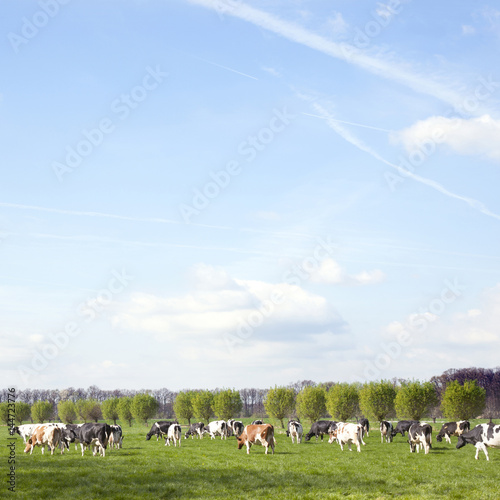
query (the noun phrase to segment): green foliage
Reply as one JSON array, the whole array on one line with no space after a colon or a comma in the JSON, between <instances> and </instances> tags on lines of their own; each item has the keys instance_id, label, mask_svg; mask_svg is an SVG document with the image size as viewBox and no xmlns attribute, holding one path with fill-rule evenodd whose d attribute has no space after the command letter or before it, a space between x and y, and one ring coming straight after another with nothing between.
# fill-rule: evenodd
<instances>
[{"instance_id":1,"label":"green foliage","mask_svg":"<svg viewBox=\"0 0 500 500\"><path fill-rule=\"evenodd\" d=\"M395 400L395 408L398 419L422 420L420 419L427 415L430 409L438 403L438 398L435 387L432 383L428 382L421 383L417 380L412 382L407 382L402 384L397 393Z\"/></svg>"},{"instance_id":2,"label":"green foliage","mask_svg":"<svg viewBox=\"0 0 500 500\"><path fill-rule=\"evenodd\" d=\"M193 407L192 400L195 394L193 391L188 391L186 392L180 392L178 393L174 402L173 407L177 419L183 419L187 420L189 424L194 415L194 411Z\"/></svg>"},{"instance_id":3,"label":"green foliage","mask_svg":"<svg viewBox=\"0 0 500 500\"><path fill-rule=\"evenodd\" d=\"M112 398L106 400L102 402L101 407L103 418L107 420L112 420L116 426L116 421L119 419L118 406L120 398L116 397Z\"/></svg>"},{"instance_id":4,"label":"green foliage","mask_svg":"<svg viewBox=\"0 0 500 500\"><path fill-rule=\"evenodd\" d=\"M297 413L300 417L304 417L309 419L311 423L317 421L320 417L326 413L326 394L324 388L312 386L305 386L298 394L296 400L296 407Z\"/></svg>"},{"instance_id":5,"label":"green foliage","mask_svg":"<svg viewBox=\"0 0 500 500\"><path fill-rule=\"evenodd\" d=\"M9 423L9 417L8 404L7 402L3 402L1 403L0 404L0 423L3 425L8 425Z\"/></svg>"},{"instance_id":6,"label":"green foliage","mask_svg":"<svg viewBox=\"0 0 500 500\"><path fill-rule=\"evenodd\" d=\"M34 423L42 423L51 419L53 415L53 406L51 402L45 401L37 401L32 405L31 410L31 417Z\"/></svg>"},{"instance_id":7,"label":"green foliage","mask_svg":"<svg viewBox=\"0 0 500 500\"><path fill-rule=\"evenodd\" d=\"M220 419L227 420L236 416L241 411L243 404L239 392L239 391L228 389L215 394L213 399L212 408L216 416Z\"/></svg>"},{"instance_id":8,"label":"green foliage","mask_svg":"<svg viewBox=\"0 0 500 500\"><path fill-rule=\"evenodd\" d=\"M359 405L361 410L366 417L375 419L379 421L385 420L394 410L394 405L396 394L396 390L390 381L381 380L380 382L370 382L362 386L359 392Z\"/></svg>"},{"instance_id":9,"label":"green foliage","mask_svg":"<svg viewBox=\"0 0 500 500\"><path fill-rule=\"evenodd\" d=\"M208 422L213 415L213 411L212 406L214 396L212 392L208 390L205 390L194 393L192 399L192 405L194 416L201 421Z\"/></svg>"},{"instance_id":10,"label":"green foliage","mask_svg":"<svg viewBox=\"0 0 500 500\"><path fill-rule=\"evenodd\" d=\"M22 422L29 419L31 415L31 407L29 404L20 401L15 403L15 418L14 416L15 421L18 425L22 424Z\"/></svg>"},{"instance_id":11,"label":"green foliage","mask_svg":"<svg viewBox=\"0 0 500 500\"><path fill-rule=\"evenodd\" d=\"M486 391L483 387L478 386L476 380L468 380L462 385L456 380L448 384L441 401L441 409L444 416L451 420L469 420L478 416L484 409L486 405Z\"/></svg>"},{"instance_id":12,"label":"green foliage","mask_svg":"<svg viewBox=\"0 0 500 500\"><path fill-rule=\"evenodd\" d=\"M345 422L354 417L358 413L359 405L359 396L357 386L352 384L344 383L339 383L330 388L327 394L326 407L329 414L336 420Z\"/></svg>"},{"instance_id":13,"label":"green foliage","mask_svg":"<svg viewBox=\"0 0 500 500\"><path fill-rule=\"evenodd\" d=\"M131 427L133 418L131 410L132 401L132 397L120 397L118 404L118 408L117 408L120 421L123 422L127 422Z\"/></svg>"},{"instance_id":14,"label":"green foliage","mask_svg":"<svg viewBox=\"0 0 500 500\"><path fill-rule=\"evenodd\" d=\"M77 419L77 413L75 404L70 399L65 401L60 401L57 406L58 410L58 415L61 421L65 423L73 424Z\"/></svg>"},{"instance_id":15,"label":"green foliage","mask_svg":"<svg viewBox=\"0 0 500 500\"><path fill-rule=\"evenodd\" d=\"M76 409L77 413L81 419L85 422L91 421L98 422L98 420L102 418L102 413L100 405L97 400L90 398L92 399L81 399L76 402Z\"/></svg>"},{"instance_id":16,"label":"green foliage","mask_svg":"<svg viewBox=\"0 0 500 500\"><path fill-rule=\"evenodd\" d=\"M152 396L148 394L137 394L133 397L130 410L131 410L132 415L136 421L143 421L147 426L147 420L154 417L158 410L159 405L156 399Z\"/></svg>"},{"instance_id":17,"label":"green foliage","mask_svg":"<svg viewBox=\"0 0 500 500\"><path fill-rule=\"evenodd\" d=\"M264 401L264 406L267 413L270 417L280 420L282 429L284 427L284 418L291 415L295 407L295 393L293 389L284 387L275 387L276 388L271 388L268 392Z\"/></svg>"}]
</instances>

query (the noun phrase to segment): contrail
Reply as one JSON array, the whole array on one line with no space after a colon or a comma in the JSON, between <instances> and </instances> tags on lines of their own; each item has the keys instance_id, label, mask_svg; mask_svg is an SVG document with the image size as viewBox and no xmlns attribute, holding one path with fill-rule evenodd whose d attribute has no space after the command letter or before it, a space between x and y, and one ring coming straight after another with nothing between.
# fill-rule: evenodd
<instances>
[{"instance_id":1,"label":"contrail","mask_svg":"<svg viewBox=\"0 0 500 500\"><path fill-rule=\"evenodd\" d=\"M115 219L124 220L135 222L147 222L163 224L170 224L184 226L188 226L185 222L171 219L152 217L140 217L106 213L91 211L83 211L59 209L55 208L11 203L5 202L0 202L0 207L12 208L23 210L29 210L75 216L92 217ZM198 223L192 222L188 225L213 229L262 234L277 237L295 237L312 239L316 239L315 235L305 233L285 232L275 232L252 228L244 227L236 227Z\"/></svg>"},{"instance_id":2,"label":"contrail","mask_svg":"<svg viewBox=\"0 0 500 500\"><path fill-rule=\"evenodd\" d=\"M314 102L313 106L322 116L327 122L330 127L345 140L361 150L369 154L376 159L395 169L404 176L410 177L414 180L428 186L449 197L465 202L471 207L486 215L500 220L500 215L493 213L481 202L475 199L456 194L448 190L443 186L437 182L420 176L409 171L398 165L391 163L367 146L361 141L339 125L337 120L330 115L323 107Z\"/></svg>"},{"instance_id":3,"label":"contrail","mask_svg":"<svg viewBox=\"0 0 500 500\"><path fill-rule=\"evenodd\" d=\"M388 132L394 132L394 130L386 129L362 124L340 120L332 117L326 118L328 117L308 113L302 112L301 114L308 116L329 120L335 121L337 122L360 127L379 131Z\"/></svg>"}]
</instances>

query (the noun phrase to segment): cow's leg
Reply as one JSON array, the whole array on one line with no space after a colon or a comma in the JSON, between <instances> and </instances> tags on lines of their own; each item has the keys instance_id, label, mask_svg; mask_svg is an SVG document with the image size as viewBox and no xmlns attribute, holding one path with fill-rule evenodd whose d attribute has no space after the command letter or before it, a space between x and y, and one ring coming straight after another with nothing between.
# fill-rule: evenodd
<instances>
[{"instance_id":1,"label":"cow's leg","mask_svg":"<svg viewBox=\"0 0 500 500\"><path fill-rule=\"evenodd\" d=\"M361 451L361 447L359 442L360 441L356 442L357 450L359 452Z\"/></svg>"},{"instance_id":2,"label":"cow's leg","mask_svg":"<svg viewBox=\"0 0 500 500\"><path fill-rule=\"evenodd\" d=\"M445 438L448 444L451 444L451 439L449 435L447 434L445 434Z\"/></svg>"},{"instance_id":3,"label":"cow's leg","mask_svg":"<svg viewBox=\"0 0 500 500\"><path fill-rule=\"evenodd\" d=\"M250 454L250 450L251 444L247 441L246 445L247 449L247 454Z\"/></svg>"}]
</instances>

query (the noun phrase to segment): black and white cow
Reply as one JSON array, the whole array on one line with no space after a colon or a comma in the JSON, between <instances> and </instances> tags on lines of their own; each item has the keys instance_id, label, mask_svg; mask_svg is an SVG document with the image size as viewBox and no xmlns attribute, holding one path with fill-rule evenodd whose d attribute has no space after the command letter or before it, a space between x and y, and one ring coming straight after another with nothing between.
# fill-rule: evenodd
<instances>
[{"instance_id":1,"label":"black and white cow","mask_svg":"<svg viewBox=\"0 0 500 500\"><path fill-rule=\"evenodd\" d=\"M219 420L217 421L213 421L208 424L204 429L204 433L208 433L210 435L211 439L215 439L216 436L220 435L222 440L227 438L227 423L223 420Z\"/></svg>"},{"instance_id":2,"label":"black and white cow","mask_svg":"<svg viewBox=\"0 0 500 500\"><path fill-rule=\"evenodd\" d=\"M158 441L160 437L168 435L168 428L173 424L179 422L175 421L159 421L154 423L149 431L146 436L146 440L150 440L152 436L156 436Z\"/></svg>"},{"instance_id":3,"label":"black and white cow","mask_svg":"<svg viewBox=\"0 0 500 500\"><path fill-rule=\"evenodd\" d=\"M181 426L175 423L169 426L167 437L165 440L165 445L171 446L170 445L170 443L173 442L175 447L177 447L177 443L181 447Z\"/></svg>"},{"instance_id":4,"label":"black and white cow","mask_svg":"<svg viewBox=\"0 0 500 500\"><path fill-rule=\"evenodd\" d=\"M428 424L425 423L421 424L417 422L411 425L408 431L408 441L410 445L410 450L412 453L416 450L418 454L420 447L423 447L425 454L428 454L432 446L432 427Z\"/></svg>"},{"instance_id":5,"label":"black and white cow","mask_svg":"<svg viewBox=\"0 0 500 500\"><path fill-rule=\"evenodd\" d=\"M393 437L397 435L399 433L404 437L406 431L407 433L412 424L420 422L413 420L402 420L397 423L395 428L393 430L392 435Z\"/></svg>"},{"instance_id":6,"label":"black and white cow","mask_svg":"<svg viewBox=\"0 0 500 500\"><path fill-rule=\"evenodd\" d=\"M319 436L321 437L321 441L323 441L323 436L329 433L330 425L337 422L324 420L322 421L318 421L313 423L309 432L305 437L305 441L309 441L312 437L312 436L316 436L316 442Z\"/></svg>"},{"instance_id":7,"label":"black and white cow","mask_svg":"<svg viewBox=\"0 0 500 500\"><path fill-rule=\"evenodd\" d=\"M290 431L291 425L296 423L300 423L300 421L297 417L297 419L291 419L289 420L287 425L286 436L289 437L290 435Z\"/></svg>"},{"instance_id":8,"label":"black and white cow","mask_svg":"<svg viewBox=\"0 0 500 500\"><path fill-rule=\"evenodd\" d=\"M443 436L450 445L451 443L450 436L459 436L465 432L470 431L470 424L466 419L461 421L444 423L442 427L436 438L438 442L442 442Z\"/></svg>"},{"instance_id":9,"label":"black and white cow","mask_svg":"<svg viewBox=\"0 0 500 500\"><path fill-rule=\"evenodd\" d=\"M187 439L190 435L192 439L193 438L198 435L199 439L203 437L203 433L205 426L203 422L198 422L200 423L195 423L191 424L189 429L185 434L185 439Z\"/></svg>"},{"instance_id":10,"label":"black and white cow","mask_svg":"<svg viewBox=\"0 0 500 500\"><path fill-rule=\"evenodd\" d=\"M244 425L241 421L237 421L233 419L231 419L226 422L228 436L232 436L233 435L237 436L237 437L241 435L244 429Z\"/></svg>"},{"instance_id":11,"label":"black and white cow","mask_svg":"<svg viewBox=\"0 0 500 500\"><path fill-rule=\"evenodd\" d=\"M15 426L11 427L10 431L10 435L14 435L16 433L20 435L23 439L23 441L26 445L27 440L32 436L33 432L37 426L42 425L40 424L25 424L23 425Z\"/></svg>"},{"instance_id":12,"label":"black and white cow","mask_svg":"<svg viewBox=\"0 0 500 500\"><path fill-rule=\"evenodd\" d=\"M392 423L388 421L381 421L380 424L381 439L381 443L385 442L384 441L384 437L387 443L389 443L393 441L393 431L394 431Z\"/></svg>"},{"instance_id":13,"label":"black and white cow","mask_svg":"<svg viewBox=\"0 0 500 500\"><path fill-rule=\"evenodd\" d=\"M458 437L458 442L455 448L459 449L467 444L473 444L476 448L476 452L475 459L477 460L479 455L479 451L483 450L487 460L489 460L487 449L489 447L495 448L500 447L500 425L496 425L492 423L478 425L472 430L464 433Z\"/></svg>"},{"instance_id":14,"label":"black and white cow","mask_svg":"<svg viewBox=\"0 0 500 500\"><path fill-rule=\"evenodd\" d=\"M361 418L358 423L362 426L363 432L368 438L369 436L369 420L365 418Z\"/></svg>"},{"instance_id":15,"label":"black and white cow","mask_svg":"<svg viewBox=\"0 0 500 500\"><path fill-rule=\"evenodd\" d=\"M262 420L258 419L259 420L255 420L249 425L262 425L265 423Z\"/></svg>"},{"instance_id":16,"label":"black and white cow","mask_svg":"<svg viewBox=\"0 0 500 500\"><path fill-rule=\"evenodd\" d=\"M109 438L112 431L110 425L105 423L85 423L74 430L81 447L83 456L86 448L92 446L94 457L98 451L100 455L105 456L105 451L107 447Z\"/></svg>"},{"instance_id":17,"label":"black and white cow","mask_svg":"<svg viewBox=\"0 0 500 500\"><path fill-rule=\"evenodd\" d=\"M295 439L298 444L300 444L301 443L303 434L303 428L301 423L297 421L289 421L288 424L288 428L286 434L291 437L292 443L293 444Z\"/></svg>"},{"instance_id":18,"label":"black and white cow","mask_svg":"<svg viewBox=\"0 0 500 500\"><path fill-rule=\"evenodd\" d=\"M119 425L110 425L112 431L110 436L109 441L110 448L115 448L120 449L122 448L123 438L123 434L122 427Z\"/></svg>"}]
</instances>

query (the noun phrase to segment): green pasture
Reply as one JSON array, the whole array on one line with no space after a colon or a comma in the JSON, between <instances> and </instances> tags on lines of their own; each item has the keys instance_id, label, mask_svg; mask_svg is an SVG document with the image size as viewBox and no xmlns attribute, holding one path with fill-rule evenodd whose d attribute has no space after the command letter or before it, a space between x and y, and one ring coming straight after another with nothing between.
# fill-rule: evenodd
<instances>
[{"instance_id":1,"label":"green pasture","mask_svg":"<svg viewBox=\"0 0 500 500\"><path fill-rule=\"evenodd\" d=\"M192 499L244 498L325 499L332 498L387 499L391 498L406 499L434 498L487 500L500 498L500 451L489 449L490 461L481 453L478 460L474 460L475 448L469 445L459 450L455 449L457 438L452 438L452 445L434 440L442 424L434 424L433 447L429 454L411 454L406 439L398 435L392 444L381 443L377 423L371 431L361 452L341 450L338 445L312 439L309 443L293 444L277 426L275 431L277 443L275 455L265 455L263 446L253 446L248 456L245 448L238 451L235 438L222 439L183 439L180 448L168 447L154 437L149 441L144 440L149 427L136 424L132 427L124 426L124 447L120 450L107 450L106 457L93 456L88 450L84 457L72 446L70 452L62 455L57 450L53 456L36 448L31 456L23 454L23 439L16 437L16 493L7 491L8 484L7 443L12 440L5 427L1 428L2 486L0 497L36 500L59 498L75 500L104 498L121 499L153 498L158 499L175 498Z\"/></svg>"}]
</instances>

